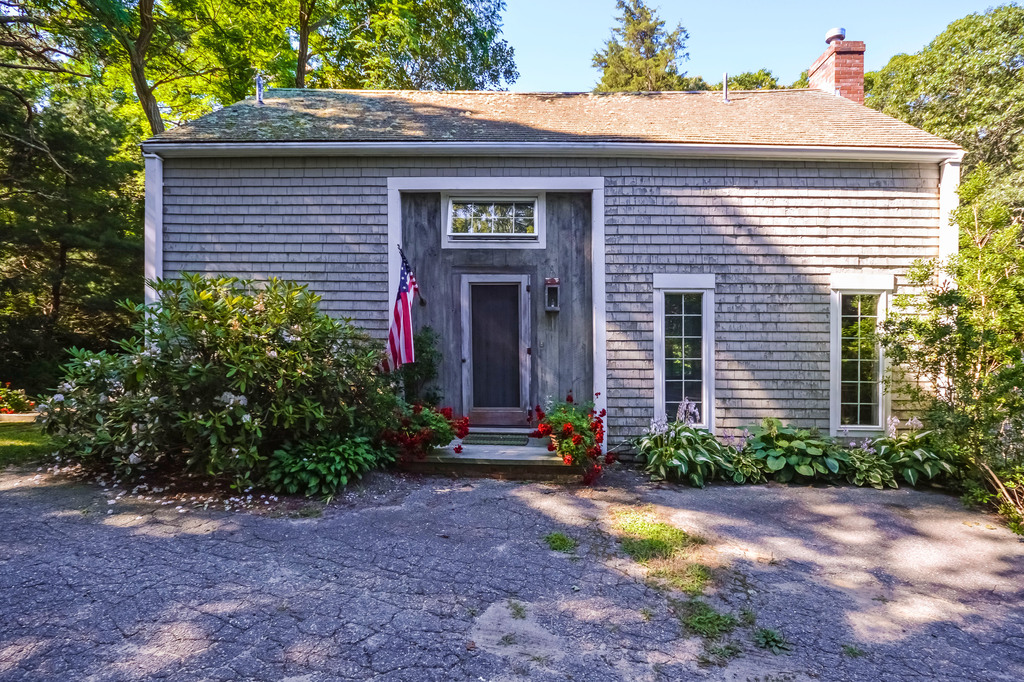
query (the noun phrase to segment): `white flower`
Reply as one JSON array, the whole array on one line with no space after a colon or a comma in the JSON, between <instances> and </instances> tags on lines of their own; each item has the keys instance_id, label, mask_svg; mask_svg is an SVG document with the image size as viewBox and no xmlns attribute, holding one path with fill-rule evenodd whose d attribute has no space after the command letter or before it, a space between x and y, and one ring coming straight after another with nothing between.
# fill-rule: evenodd
<instances>
[{"instance_id":1,"label":"white flower","mask_svg":"<svg viewBox=\"0 0 1024 682\"><path fill-rule=\"evenodd\" d=\"M894 439L897 435L898 428L901 422L897 417L891 416L887 422L887 436Z\"/></svg>"},{"instance_id":2,"label":"white flower","mask_svg":"<svg viewBox=\"0 0 1024 682\"><path fill-rule=\"evenodd\" d=\"M108 402L109 398L105 393L101 393L98 395L98 399L99 403L104 404Z\"/></svg>"},{"instance_id":3,"label":"white flower","mask_svg":"<svg viewBox=\"0 0 1024 682\"><path fill-rule=\"evenodd\" d=\"M273 359L273 358L277 358L278 354L277 354L276 350L270 349L268 349L266 353L267 357Z\"/></svg>"},{"instance_id":4,"label":"white flower","mask_svg":"<svg viewBox=\"0 0 1024 682\"><path fill-rule=\"evenodd\" d=\"M128 460L130 464L135 465L139 464L141 461L141 457L137 453L133 453L129 456Z\"/></svg>"},{"instance_id":5,"label":"white flower","mask_svg":"<svg viewBox=\"0 0 1024 682\"><path fill-rule=\"evenodd\" d=\"M58 393L53 396L52 401L57 403L65 401L64 400L64 395L59 393Z\"/></svg>"},{"instance_id":6,"label":"white flower","mask_svg":"<svg viewBox=\"0 0 1024 682\"><path fill-rule=\"evenodd\" d=\"M923 427L923 423L915 416L907 422L907 426L910 430L915 431L919 430Z\"/></svg>"},{"instance_id":7,"label":"white flower","mask_svg":"<svg viewBox=\"0 0 1024 682\"><path fill-rule=\"evenodd\" d=\"M158 401L158 397L156 396L151 396L148 402L151 404L155 403Z\"/></svg>"},{"instance_id":8,"label":"white flower","mask_svg":"<svg viewBox=\"0 0 1024 682\"><path fill-rule=\"evenodd\" d=\"M249 414L244 414L241 419L243 423L250 423L251 421L251 415Z\"/></svg>"}]
</instances>

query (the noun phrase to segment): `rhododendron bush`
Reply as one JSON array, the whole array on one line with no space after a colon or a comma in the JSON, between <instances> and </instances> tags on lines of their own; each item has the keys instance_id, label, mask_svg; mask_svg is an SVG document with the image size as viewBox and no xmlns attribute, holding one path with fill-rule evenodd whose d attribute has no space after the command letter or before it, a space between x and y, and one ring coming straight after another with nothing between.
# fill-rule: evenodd
<instances>
[{"instance_id":1,"label":"rhododendron bush","mask_svg":"<svg viewBox=\"0 0 1024 682\"><path fill-rule=\"evenodd\" d=\"M129 475L145 472L189 472L233 481L235 485L266 484L268 471L280 460L272 454L304 443L314 448L326 438L369 438L381 450L380 434L391 425L397 400L390 376L379 373L380 345L348 321L332 318L318 310L319 297L301 285L275 280L259 285L235 279L183 275L181 279L153 283L160 302L148 307L125 304L140 320L134 327L139 336L120 343L122 353L112 354L73 350L63 382L42 408L46 430L57 437L61 455L89 468ZM361 448L358 470L365 469L369 461ZM352 452L333 441L330 450L341 453Z\"/></svg>"},{"instance_id":2,"label":"rhododendron bush","mask_svg":"<svg viewBox=\"0 0 1024 682\"><path fill-rule=\"evenodd\" d=\"M587 485L593 482L602 474L602 444L604 440L604 424L605 410L596 411L593 403L578 404L570 391L564 400L553 403L546 412L538 404L530 417L531 422L536 419L538 428L530 435L535 438L549 438L548 450L557 453L566 465L584 468L583 480ZM614 460L610 453L603 458L605 464Z\"/></svg>"}]
</instances>

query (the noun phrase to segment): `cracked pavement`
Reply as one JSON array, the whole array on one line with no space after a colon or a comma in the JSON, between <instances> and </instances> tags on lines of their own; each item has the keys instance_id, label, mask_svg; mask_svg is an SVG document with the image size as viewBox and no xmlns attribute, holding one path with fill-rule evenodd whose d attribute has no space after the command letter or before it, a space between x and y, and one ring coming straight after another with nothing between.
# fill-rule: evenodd
<instances>
[{"instance_id":1,"label":"cracked pavement","mask_svg":"<svg viewBox=\"0 0 1024 682\"><path fill-rule=\"evenodd\" d=\"M279 518L242 512L198 511L182 514L153 502L121 500L108 506L114 491L23 470L0 471L0 680L366 680L786 680L1024 680L1024 544L989 515L963 509L955 498L935 492L792 486L714 486L704 490L651 484L632 471L615 471L592 489L546 483L413 477L379 472L338 498L320 518ZM718 569L708 601L720 611L757 613L757 626L779 630L792 645L792 654L776 656L754 646L750 626L710 645L684 632L670 604L682 597L646 585L643 569L624 556L610 533L610 511L623 505L649 505L660 518L707 538ZM580 540L575 555L552 552L541 537L556 530ZM707 647L734 641L742 653L721 665L707 665Z\"/></svg>"}]
</instances>

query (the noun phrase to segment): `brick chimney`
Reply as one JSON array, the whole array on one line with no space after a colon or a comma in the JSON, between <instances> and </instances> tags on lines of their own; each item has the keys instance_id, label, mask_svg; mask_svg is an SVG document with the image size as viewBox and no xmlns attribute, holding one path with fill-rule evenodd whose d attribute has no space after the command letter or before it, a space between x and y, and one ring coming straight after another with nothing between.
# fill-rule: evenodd
<instances>
[{"instance_id":1,"label":"brick chimney","mask_svg":"<svg viewBox=\"0 0 1024 682\"><path fill-rule=\"evenodd\" d=\"M825 37L829 46L810 68L808 72L809 86L813 88L844 97L860 104L864 104L864 61L865 43L860 41L845 41L845 29L831 29Z\"/></svg>"}]
</instances>

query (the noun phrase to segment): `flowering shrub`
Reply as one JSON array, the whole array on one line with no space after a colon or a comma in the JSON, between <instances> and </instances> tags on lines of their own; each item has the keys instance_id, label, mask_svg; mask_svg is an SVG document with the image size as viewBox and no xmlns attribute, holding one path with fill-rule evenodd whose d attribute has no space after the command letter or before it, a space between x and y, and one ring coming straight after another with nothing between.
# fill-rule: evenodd
<instances>
[{"instance_id":1,"label":"flowering shrub","mask_svg":"<svg viewBox=\"0 0 1024 682\"><path fill-rule=\"evenodd\" d=\"M63 383L42 409L45 429L57 437L61 454L92 469L111 470L123 475L146 471L173 473L185 471L226 478L241 486L259 484L267 473L269 456L287 443L315 442L324 432L342 437L375 436L385 427L396 401L388 379L377 371L381 356L377 343L347 321L334 319L318 311L318 297L300 285L274 280L262 287L234 279L184 275L181 280L154 282L160 302L149 307L125 304L139 319L134 327L139 336L120 343L122 354L72 350Z\"/></svg>"},{"instance_id":2,"label":"flowering shrub","mask_svg":"<svg viewBox=\"0 0 1024 682\"><path fill-rule=\"evenodd\" d=\"M408 461L425 458L434 448L446 446L454 440L463 438L469 433L469 421L467 417L455 418L451 407L436 408L419 404L409 405L401 401L397 407L396 425L386 430L383 435L384 441L398 449L401 460ZM457 445L455 449L456 453L461 452L461 445Z\"/></svg>"},{"instance_id":3,"label":"flowering shrub","mask_svg":"<svg viewBox=\"0 0 1024 682\"><path fill-rule=\"evenodd\" d=\"M361 477L364 472L382 463L381 450L366 436L357 436L344 439L332 435L318 441L289 444L273 453L268 463L267 482L273 486L275 491L293 494L301 492L308 496L321 496L329 499L341 488L353 480Z\"/></svg>"},{"instance_id":4,"label":"flowering shrub","mask_svg":"<svg viewBox=\"0 0 1024 682\"><path fill-rule=\"evenodd\" d=\"M537 429L531 433L531 438L549 438L548 450L557 453L566 465L584 467L583 482L588 485L594 482L602 473L601 456L604 437L604 419L607 410L595 411L593 403L577 404L570 390L564 401L555 402L546 413L538 404L528 419L532 423L534 416L537 421ZM611 463L615 458L609 453L604 459L605 464Z\"/></svg>"},{"instance_id":5,"label":"flowering shrub","mask_svg":"<svg viewBox=\"0 0 1024 682\"><path fill-rule=\"evenodd\" d=\"M36 403L28 398L23 390L11 388L11 381L0 385L0 414L24 413L32 411L35 407Z\"/></svg>"}]
</instances>

